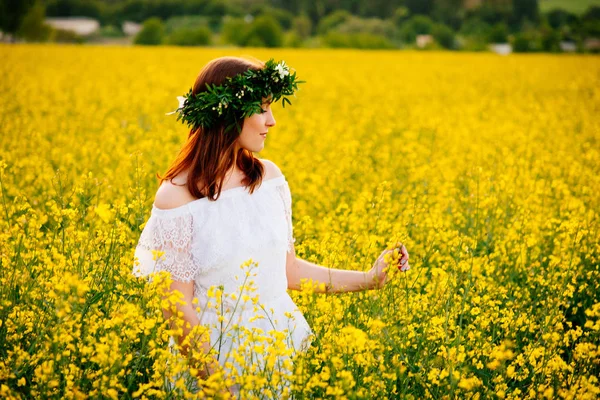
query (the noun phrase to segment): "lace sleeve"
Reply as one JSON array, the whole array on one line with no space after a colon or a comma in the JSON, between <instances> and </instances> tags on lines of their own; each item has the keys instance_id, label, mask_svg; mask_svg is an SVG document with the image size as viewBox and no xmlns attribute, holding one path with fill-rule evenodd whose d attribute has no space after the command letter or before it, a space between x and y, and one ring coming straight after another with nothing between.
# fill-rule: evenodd
<instances>
[{"instance_id":1,"label":"lace sleeve","mask_svg":"<svg viewBox=\"0 0 600 400\"><path fill-rule=\"evenodd\" d=\"M198 261L194 259L191 250L194 229L192 214L185 209L154 210L145 225L136 248L133 274L137 276L144 276L154 272L165 270L169 272L173 280L185 282L193 281L200 269Z\"/></svg>"},{"instance_id":2,"label":"lace sleeve","mask_svg":"<svg viewBox=\"0 0 600 400\"><path fill-rule=\"evenodd\" d=\"M287 222L288 230L288 247L287 251L292 252L295 241L295 239L293 236L292 210L292 199L290 190L286 180L284 184L278 185L277 188L283 202Z\"/></svg>"}]
</instances>

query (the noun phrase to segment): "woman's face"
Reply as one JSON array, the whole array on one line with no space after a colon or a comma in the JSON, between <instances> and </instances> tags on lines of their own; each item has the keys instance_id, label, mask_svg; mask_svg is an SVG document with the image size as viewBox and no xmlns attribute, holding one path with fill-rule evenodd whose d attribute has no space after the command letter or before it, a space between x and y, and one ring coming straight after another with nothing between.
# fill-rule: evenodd
<instances>
[{"instance_id":1,"label":"woman's face","mask_svg":"<svg viewBox=\"0 0 600 400\"><path fill-rule=\"evenodd\" d=\"M238 146L253 152L260 152L264 147L268 129L276 124L271 108L271 98L264 98L261 107L264 112L260 113L257 113L245 118L243 127L239 137L238 138Z\"/></svg>"}]
</instances>

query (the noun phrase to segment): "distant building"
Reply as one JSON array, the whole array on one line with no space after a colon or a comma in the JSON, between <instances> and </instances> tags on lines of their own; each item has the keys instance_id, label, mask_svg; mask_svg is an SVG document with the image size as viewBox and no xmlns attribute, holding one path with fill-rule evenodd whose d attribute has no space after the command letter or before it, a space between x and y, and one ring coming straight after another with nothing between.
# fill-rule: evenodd
<instances>
[{"instance_id":1,"label":"distant building","mask_svg":"<svg viewBox=\"0 0 600 400\"><path fill-rule=\"evenodd\" d=\"M129 36L133 36L137 34L142 28L142 25L134 22L129 21L125 21L122 25L122 30L125 35Z\"/></svg>"},{"instance_id":2,"label":"distant building","mask_svg":"<svg viewBox=\"0 0 600 400\"><path fill-rule=\"evenodd\" d=\"M73 32L79 35L84 36L92 34L96 32L100 29L100 25L98 21L94 19L85 17L61 17L59 18L45 18L45 23L57 29L59 29Z\"/></svg>"},{"instance_id":3,"label":"distant building","mask_svg":"<svg viewBox=\"0 0 600 400\"><path fill-rule=\"evenodd\" d=\"M8 34L1 31L0 32L0 42L3 43L10 43L15 41L15 39L13 36L13 35Z\"/></svg>"},{"instance_id":4,"label":"distant building","mask_svg":"<svg viewBox=\"0 0 600 400\"><path fill-rule=\"evenodd\" d=\"M583 46L585 50L597 52L600 51L600 39L598 38L590 37L592 38L586 38L583 43Z\"/></svg>"},{"instance_id":5,"label":"distant building","mask_svg":"<svg viewBox=\"0 0 600 400\"><path fill-rule=\"evenodd\" d=\"M577 49L576 43L571 41L561 41L559 44L560 48L562 52L575 52Z\"/></svg>"},{"instance_id":6,"label":"distant building","mask_svg":"<svg viewBox=\"0 0 600 400\"><path fill-rule=\"evenodd\" d=\"M493 52L497 54L503 55L507 55L511 53L512 53L512 48L511 44L507 43L494 43L489 45L489 49Z\"/></svg>"},{"instance_id":7,"label":"distant building","mask_svg":"<svg viewBox=\"0 0 600 400\"><path fill-rule=\"evenodd\" d=\"M426 34L424 35L417 35L416 39L416 43L417 47L422 48L433 42L433 38L432 35Z\"/></svg>"}]
</instances>

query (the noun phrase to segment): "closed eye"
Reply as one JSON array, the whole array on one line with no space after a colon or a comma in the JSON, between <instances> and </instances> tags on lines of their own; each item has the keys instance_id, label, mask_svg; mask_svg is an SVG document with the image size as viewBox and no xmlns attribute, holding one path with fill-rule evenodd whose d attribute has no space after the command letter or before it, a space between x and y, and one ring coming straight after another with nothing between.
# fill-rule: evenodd
<instances>
[{"instance_id":1,"label":"closed eye","mask_svg":"<svg viewBox=\"0 0 600 400\"><path fill-rule=\"evenodd\" d=\"M266 109L265 109L261 107L262 111L262 113L264 113L268 111L268 107L270 107L271 102L267 102L267 103L263 103L262 105L264 108L265 104L266 104Z\"/></svg>"}]
</instances>

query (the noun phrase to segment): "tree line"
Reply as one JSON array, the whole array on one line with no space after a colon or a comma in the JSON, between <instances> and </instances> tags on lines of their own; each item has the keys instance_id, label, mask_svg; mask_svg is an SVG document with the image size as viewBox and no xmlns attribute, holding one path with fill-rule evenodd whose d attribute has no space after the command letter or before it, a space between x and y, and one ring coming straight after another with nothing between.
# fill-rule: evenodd
<instances>
[{"instance_id":1,"label":"tree line","mask_svg":"<svg viewBox=\"0 0 600 400\"><path fill-rule=\"evenodd\" d=\"M560 41L574 42L581 49L585 39L600 38L600 7L591 7L581 16L559 9L542 14L537 0L376 0L366 2L357 2L353 0L229 0L225 1L205 0L0 0L0 28L3 32L23 37L27 36L27 29L35 31L36 21L45 16L52 17L87 16L99 21L106 35L122 36L121 26L124 21L142 22L145 26L135 39L135 43L148 44L202 45L229 44L240 46L253 46L393 48L413 47L418 35L430 35L432 39L426 46L445 49L485 50L489 43L511 43L516 51L560 51ZM50 35L47 30L39 29L28 37L34 39Z\"/></svg>"}]
</instances>

